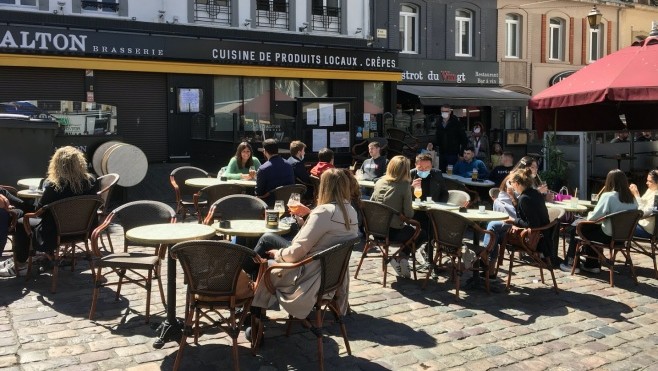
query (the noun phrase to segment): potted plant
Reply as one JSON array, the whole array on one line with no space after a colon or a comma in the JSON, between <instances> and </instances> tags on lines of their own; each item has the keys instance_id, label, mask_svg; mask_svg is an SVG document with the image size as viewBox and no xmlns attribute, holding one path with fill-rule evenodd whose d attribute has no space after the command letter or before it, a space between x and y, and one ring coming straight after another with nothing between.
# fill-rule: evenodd
<instances>
[{"instance_id":1,"label":"potted plant","mask_svg":"<svg viewBox=\"0 0 658 371\"><path fill-rule=\"evenodd\" d=\"M539 174L542 180L546 182L549 189L556 191L558 190L567 184L568 164L564 159L564 153L555 145L555 135L553 134L547 136L545 140L545 146L543 150L546 165L546 169Z\"/></svg>"}]
</instances>

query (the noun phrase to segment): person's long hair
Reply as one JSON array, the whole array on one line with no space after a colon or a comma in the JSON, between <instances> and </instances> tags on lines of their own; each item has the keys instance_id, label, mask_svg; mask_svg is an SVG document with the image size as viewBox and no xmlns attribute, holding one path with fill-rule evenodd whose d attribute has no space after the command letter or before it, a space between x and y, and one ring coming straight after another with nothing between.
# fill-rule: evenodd
<instances>
[{"instance_id":1,"label":"person's long hair","mask_svg":"<svg viewBox=\"0 0 658 371\"><path fill-rule=\"evenodd\" d=\"M383 177L385 180L394 182L403 181L411 182L410 171L410 164L409 159L401 155L397 155L392 158L388 163L385 175Z\"/></svg>"},{"instance_id":2,"label":"person's long hair","mask_svg":"<svg viewBox=\"0 0 658 371\"><path fill-rule=\"evenodd\" d=\"M532 177L532 172L531 167L533 163L537 163L537 161L534 157L530 156L523 156L512 169L509 174L501 183L499 188L502 192L506 190L506 183L511 180L511 175L518 170L523 170L527 169L531 171L531 175L532 185L530 186L537 187L540 185L540 180L536 177Z\"/></svg>"},{"instance_id":3,"label":"person's long hair","mask_svg":"<svg viewBox=\"0 0 658 371\"><path fill-rule=\"evenodd\" d=\"M344 203L349 203L350 197L350 181L347 175L342 170L333 168L323 172L320 178L320 183L318 193L317 205L321 205L331 203L335 203L337 207L341 210L344 219L344 223L346 230L350 230L350 219Z\"/></svg>"},{"instance_id":4,"label":"person's long hair","mask_svg":"<svg viewBox=\"0 0 658 371\"><path fill-rule=\"evenodd\" d=\"M512 181L516 182L520 185L526 189L533 187L533 180L532 171L529 167L525 169L519 169L515 171L511 172L509 177L511 182Z\"/></svg>"},{"instance_id":5,"label":"person's long hair","mask_svg":"<svg viewBox=\"0 0 658 371\"><path fill-rule=\"evenodd\" d=\"M360 186L357 180L354 176L349 169L341 169L345 174L350 182L350 200L351 204L355 206L360 208L361 204L361 193Z\"/></svg>"},{"instance_id":6,"label":"person's long hair","mask_svg":"<svg viewBox=\"0 0 658 371\"><path fill-rule=\"evenodd\" d=\"M66 146L57 149L50 160L48 167L47 176L48 181L53 184L55 190L60 191L68 186L74 194L80 194L87 188L91 186L93 178L91 174L87 172L87 162L83 153L79 150L71 146Z\"/></svg>"},{"instance_id":7,"label":"person's long hair","mask_svg":"<svg viewBox=\"0 0 658 371\"><path fill-rule=\"evenodd\" d=\"M252 148L249 143L245 142L241 142L238 146L235 154L235 158L239 169L248 168L252 166L253 166L253 156L254 154ZM245 163L243 167L242 163L243 159L242 161L241 153L245 148L249 149L250 153L251 153L249 158L248 158Z\"/></svg>"},{"instance_id":8,"label":"person's long hair","mask_svg":"<svg viewBox=\"0 0 658 371\"><path fill-rule=\"evenodd\" d=\"M620 202L625 203L634 203L634 197L629 188L628 180L624 172L618 169L615 169L608 172L602 192L610 192L614 191L618 192Z\"/></svg>"}]
</instances>

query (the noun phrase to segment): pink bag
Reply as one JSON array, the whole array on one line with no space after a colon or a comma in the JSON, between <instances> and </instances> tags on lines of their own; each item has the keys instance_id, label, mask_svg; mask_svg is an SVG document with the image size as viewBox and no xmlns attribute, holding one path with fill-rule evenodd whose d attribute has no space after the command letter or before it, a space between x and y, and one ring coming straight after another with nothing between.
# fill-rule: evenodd
<instances>
[{"instance_id":1,"label":"pink bag","mask_svg":"<svg viewBox=\"0 0 658 371\"><path fill-rule=\"evenodd\" d=\"M568 194L568 190L566 186L563 186L558 193L555 194L554 199L556 201L564 201L572 199L570 198L572 197Z\"/></svg>"}]
</instances>

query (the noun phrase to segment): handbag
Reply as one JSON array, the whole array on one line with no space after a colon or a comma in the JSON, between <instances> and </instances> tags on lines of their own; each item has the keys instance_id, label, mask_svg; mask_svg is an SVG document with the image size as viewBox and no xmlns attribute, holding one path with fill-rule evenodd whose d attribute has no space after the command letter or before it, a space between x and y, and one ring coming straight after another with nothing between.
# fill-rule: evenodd
<instances>
[{"instance_id":1,"label":"handbag","mask_svg":"<svg viewBox=\"0 0 658 371\"><path fill-rule=\"evenodd\" d=\"M507 243L516 246L522 246L524 245L529 247L532 249L536 249L538 243L542 236L542 234L537 232L532 232L532 229L530 229L530 233L525 234L525 239L523 242L521 237L522 233L525 229L510 229L507 233Z\"/></svg>"},{"instance_id":2,"label":"handbag","mask_svg":"<svg viewBox=\"0 0 658 371\"><path fill-rule=\"evenodd\" d=\"M556 201L564 201L572 199L568 192L568 190L566 186L563 186L559 191L559 192L555 194L554 199Z\"/></svg>"}]
</instances>

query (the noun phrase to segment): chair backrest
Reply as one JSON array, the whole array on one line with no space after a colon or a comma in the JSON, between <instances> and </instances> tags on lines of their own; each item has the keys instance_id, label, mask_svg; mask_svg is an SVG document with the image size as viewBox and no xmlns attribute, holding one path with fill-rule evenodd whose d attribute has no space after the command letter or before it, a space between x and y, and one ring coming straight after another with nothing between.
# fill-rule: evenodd
<instances>
[{"instance_id":1,"label":"chair backrest","mask_svg":"<svg viewBox=\"0 0 658 371\"><path fill-rule=\"evenodd\" d=\"M235 296L239 277L243 264L254 259L257 255L252 249L225 241L211 240L198 240L179 243L171 247L171 255L179 261L187 281L189 292L195 294L218 296Z\"/></svg>"},{"instance_id":2,"label":"chair backrest","mask_svg":"<svg viewBox=\"0 0 658 371\"><path fill-rule=\"evenodd\" d=\"M452 250L461 249L464 243L464 236L468 227L472 227L476 224L458 213L452 211L431 209L427 211L428 216L431 220L435 241L445 248Z\"/></svg>"},{"instance_id":3,"label":"chair backrest","mask_svg":"<svg viewBox=\"0 0 658 371\"><path fill-rule=\"evenodd\" d=\"M218 184L209 186L204 188L199 191L199 195L205 198L209 205L223 197L235 194L245 194L247 189L243 185L226 183L221 183L223 184Z\"/></svg>"},{"instance_id":4,"label":"chair backrest","mask_svg":"<svg viewBox=\"0 0 658 371\"><path fill-rule=\"evenodd\" d=\"M388 138L392 138L400 141L404 141L408 133L403 130L396 128L389 128L386 130L386 134Z\"/></svg>"},{"instance_id":5,"label":"chair backrest","mask_svg":"<svg viewBox=\"0 0 658 371\"><path fill-rule=\"evenodd\" d=\"M118 222L124 229L124 233L130 229L151 224L155 224L168 223L175 220L176 214L174 209L170 206L162 202L150 200L141 200L127 203L114 209L110 214L110 217L118 217Z\"/></svg>"},{"instance_id":6,"label":"chair backrest","mask_svg":"<svg viewBox=\"0 0 658 371\"><path fill-rule=\"evenodd\" d=\"M70 197L56 201L42 207L52 215L56 225L59 238L76 239L86 239L90 235L93 223L97 218L97 211L101 206L103 201L98 195L85 195Z\"/></svg>"},{"instance_id":7,"label":"chair backrest","mask_svg":"<svg viewBox=\"0 0 658 371\"><path fill-rule=\"evenodd\" d=\"M444 182L446 186L446 189L451 190L459 190L464 191L467 189L466 188L464 184L452 179L445 177L444 178Z\"/></svg>"},{"instance_id":8,"label":"chair backrest","mask_svg":"<svg viewBox=\"0 0 658 371\"><path fill-rule=\"evenodd\" d=\"M365 200L361 202L361 211L363 218L363 226L367 236L371 235L378 239L384 239L388 238L389 228L394 215L398 215L398 211L388 206L378 202Z\"/></svg>"},{"instance_id":9,"label":"chair backrest","mask_svg":"<svg viewBox=\"0 0 658 371\"><path fill-rule=\"evenodd\" d=\"M496 187L494 187L488 190L490 191L488 192L491 199L493 201L498 198L498 196L500 192L500 188Z\"/></svg>"},{"instance_id":10,"label":"chair backrest","mask_svg":"<svg viewBox=\"0 0 658 371\"><path fill-rule=\"evenodd\" d=\"M120 175L115 173L111 173L98 177L97 180L99 190L97 193L103 201L102 208L104 214L107 209L109 204L108 200L110 199L111 193L114 187L119 179Z\"/></svg>"},{"instance_id":11,"label":"chair backrest","mask_svg":"<svg viewBox=\"0 0 658 371\"><path fill-rule=\"evenodd\" d=\"M220 220L264 219L265 211L267 208L267 204L262 200L255 196L238 194L226 196L216 201L211 205L207 216L203 223L210 225L215 214Z\"/></svg>"},{"instance_id":12,"label":"chair backrest","mask_svg":"<svg viewBox=\"0 0 658 371\"><path fill-rule=\"evenodd\" d=\"M566 211L562 208L554 207L550 207L546 209L548 209L549 221L553 221L554 220L559 219L564 215Z\"/></svg>"},{"instance_id":13,"label":"chair backrest","mask_svg":"<svg viewBox=\"0 0 658 371\"><path fill-rule=\"evenodd\" d=\"M185 166L174 169L170 174L170 181L172 185L177 193L177 197L190 196L194 194L198 189L194 187L189 186L185 184L185 180L192 178L203 178L208 177L208 172L202 169L196 167L188 166Z\"/></svg>"},{"instance_id":14,"label":"chair backrest","mask_svg":"<svg viewBox=\"0 0 658 371\"><path fill-rule=\"evenodd\" d=\"M324 294L335 290L342 285L345 276L349 266L349 262L353 248L360 239L356 238L345 241L313 255L313 260L319 260L321 267L321 279L320 288L318 294L318 300L320 300Z\"/></svg>"},{"instance_id":15,"label":"chair backrest","mask_svg":"<svg viewBox=\"0 0 658 371\"><path fill-rule=\"evenodd\" d=\"M612 238L613 242L626 242L631 240L637 224L639 220L643 216L643 212L640 210L627 210L608 214L605 218L608 220L612 227Z\"/></svg>"},{"instance_id":16,"label":"chair backrest","mask_svg":"<svg viewBox=\"0 0 658 371\"><path fill-rule=\"evenodd\" d=\"M278 187L269 192L272 196L273 200L282 200L286 203L290 197L291 193L298 193L303 197L307 189L305 185L301 184L294 184L290 185L286 185Z\"/></svg>"},{"instance_id":17,"label":"chair backrest","mask_svg":"<svg viewBox=\"0 0 658 371\"><path fill-rule=\"evenodd\" d=\"M470 196L467 192L458 190L448 190L449 195L447 203L455 205L463 206L469 202L470 202Z\"/></svg>"}]
</instances>

